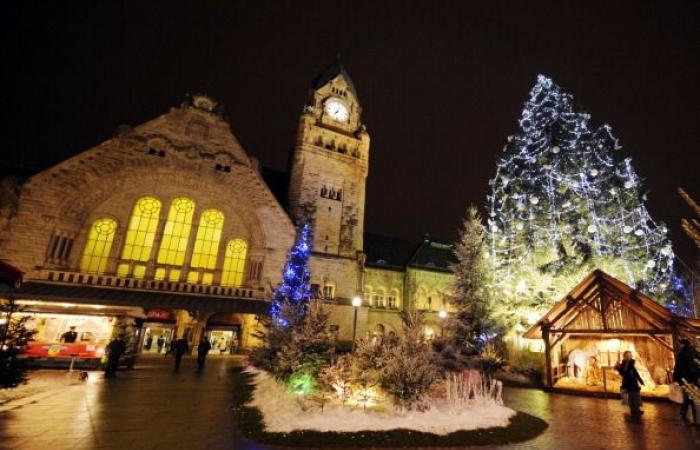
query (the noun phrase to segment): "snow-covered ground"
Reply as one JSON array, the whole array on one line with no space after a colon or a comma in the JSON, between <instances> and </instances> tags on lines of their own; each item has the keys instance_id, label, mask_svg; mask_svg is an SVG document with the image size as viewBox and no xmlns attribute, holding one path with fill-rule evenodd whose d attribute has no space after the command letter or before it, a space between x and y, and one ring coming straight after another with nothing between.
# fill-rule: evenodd
<instances>
[{"instance_id":1,"label":"snow-covered ground","mask_svg":"<svg viewBox=\"0 0 700 450\"><path fill-rule=\"evenodd\" d=\"M397 414L390 408L377 409L347 406L332 402L325 405L323 411L317 406L302 412L295 395L289 392L268 373L251 369L247 369L254 377L255 390L249 406L257 407L263 414L266 432L290 432L296 430L308 430L346 432L400 429L409 429L443 435L457 431L507 426L515 411L488 401L476 401L460 411L452 412L444 401L432 400L428 411L424 412L410 411L402 415Z\"/></svg>"}]
</instances>

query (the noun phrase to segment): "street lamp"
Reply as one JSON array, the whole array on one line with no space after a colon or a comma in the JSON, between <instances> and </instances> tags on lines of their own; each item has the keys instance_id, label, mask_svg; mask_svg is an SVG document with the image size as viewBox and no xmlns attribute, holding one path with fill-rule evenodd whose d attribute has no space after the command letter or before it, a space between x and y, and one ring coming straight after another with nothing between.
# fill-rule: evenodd
<instances>
[{"instance_id":1,"label":"street lamp","mask_svg":"<svg viewBox=\"0 0 700 450\"><path fill-rule=\"evenodd\" d=\"M443 310L441 310L438 312L438 316L440 320L441 332L441 338L444 337L444 319L446 319L448 315L447 311Z\"/></svg>"},{"instance_id":2,"label":"street lamp","mask_svg":"<svg viewBox=\"0 0 700 450\"><path fill-rule=\"evenodd\" d=\"M357 296L356 296L352 298L352 305L354 308L353 332L353 342L352 347L353 345L353 351L355 347L356 335L356 330L357 320L358 310L361 305L362 305L362 301L361 297Z\"/></svg>"}]
</instances>

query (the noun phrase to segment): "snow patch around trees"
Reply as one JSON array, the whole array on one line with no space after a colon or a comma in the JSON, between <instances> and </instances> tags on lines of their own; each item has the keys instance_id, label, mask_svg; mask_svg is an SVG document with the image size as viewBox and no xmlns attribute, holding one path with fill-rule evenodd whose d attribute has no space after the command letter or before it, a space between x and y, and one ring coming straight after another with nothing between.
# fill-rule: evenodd
<instances>
[{"instance_id":1,"label":"snow patch around trees","mask_svg":"<svg viewBox=\"0 0 700 450\"><path fill-rule=\"evenodd\" d=\"M290 392L269 373L250 367L244 371L253 376L254 392L251 400L247 406L256 407L261 411L266 431L284 433L299 430L311 430L325 432L383 431L398 429L408 429L440 435L446 435L456 431L503 427L508 426L511 418L515 416L516 412L489 399L472 399L456 410L445 398L428 398L429 409L423 412L414 410L398 413L389 402L379 402L365 407L356 405L343 404L337 399L328 400L322 405L318 404L302 409L299 395Z\"/></svg>"}]
</instances>

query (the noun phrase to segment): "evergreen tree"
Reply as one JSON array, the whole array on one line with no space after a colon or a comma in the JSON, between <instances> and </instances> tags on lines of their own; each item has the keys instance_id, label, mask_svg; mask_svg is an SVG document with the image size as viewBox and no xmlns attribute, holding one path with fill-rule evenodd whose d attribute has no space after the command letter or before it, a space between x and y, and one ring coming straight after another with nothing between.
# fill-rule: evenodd
<instances>
[{"instance_id":1,"label":"evergreen tree","mask_svg":"<svg viewBox=\"0 0 700 450\"><path fill-rule=\"evenodd\" d=\"M333 347L333 342L328 331L329 312L320 299L311 299L310 276L308 261L311 250L311 225L305 224L300 230L298 239L290 251L283 273L283 280L274 293L270 310L270 319L264 322L265 330L257 335L264 343L252 352L251 361L257 366L272 373L279 379L288 380L296 374L298 379L309 380L316 380L322 365L329 363Z\"/></svg>"},{"instance_id":2,"label":"evergreen tree","mask_svg":"<svg viewBox=\"0 0 700 450\"><path fill-rule=\"evenodd\" d=\"M13 299L7 300L0 300L0 318L4 319L0 326L0 388L13 388L18 386L27 382L27 367L24 360L19 357L25 350L27 344L33 340L33 336L37 332L27 329L27 323L31 317L27 315L21 315L22 307Z\"/></svg>"},{"instance_id":3,"label":"evergreen tree","mask_svg":"<svg viewBox=\"0 0 700 450\"><path fill-rule=\"evenodd\" d=\"M415 408L420 411L428 408L425 398L430 388L440 375L434 363L430 345L423 337L424 324L423 317L420 313L413 313L404 315L404 331L395 341L381 344L387 346L383 353L382 364L381 386L392 398L395 406L400 410L411 410Z\"/></svg>"},{"instance_id":4,"label":"evergreen tree","mask_svg":"<svg viewBox=\"0 0 700 450\"><path fill-rule=\"evenodd\" d=\"M504 157L498 162L496 175L490 182L492 190L489 196L488 241L494 293L499 300L495 313L500 321L518 331L531 324L549 307L593 269L598 268L657 298L668 288L673 269L674 256L665 226L656 224L647 212L642 182L633 169L630 158L621 159L614 152L620 148L608 124L591 129L588 114L575 110L572 96L564 92L547 77L540 75L523 109L518 133L509 138Z\"/></svg>"},{"instance_id":5,"label":"evergreen tree","mask_svg":"<svg viewBox=\"0 0 700 450\"><path fill-rule=\"evenodd\" d=\"M282 307L285 303L303 309L311 297L311 291L309 283L310 275L308 264L309 257L312 249L312 229L310 224L306 223L301 228L297 240L290 251L283 272L283 281L276 289L273 295L272 303L270 313L274 320L285 320L280 315Z\"/></svg>"},{"instance_id":6,"label":"evergreen tree","mask_svg":"<svg viewBox=\"0 0 700 450\"><path fill-rule=\"evenodd\" d=\"M453 249L458 261L450 267L455 276L450 302L456 311L450 317L448 325L449 335L456 348L461 351L480 352L485 344L486 336L491 328L489 321L489 313L490 305L488 283L488 269L485 259L485 230L480 216L476 207L472 205L468 209L461 230L460 239Z\"/></svg>"}]
</instances>

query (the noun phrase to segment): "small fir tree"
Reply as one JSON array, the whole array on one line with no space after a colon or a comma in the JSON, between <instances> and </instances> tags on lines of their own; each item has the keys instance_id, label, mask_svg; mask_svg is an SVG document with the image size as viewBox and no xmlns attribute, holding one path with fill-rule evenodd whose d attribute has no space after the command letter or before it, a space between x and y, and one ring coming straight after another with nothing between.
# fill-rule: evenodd
<instances>
[{"instance_id":1,"label":"small fir tree","mask_svg":"<svg viewBox=\"0 0 700 450\"><path fill-rule=\"evenodd\" d=\"M489 320L490 305L488 283L488 268L485 263L486 252L484 247L485 231L481 218L476 207L472 205L468 209L462 227L459 240L455 246L454 252L458 261L450 267L455 276L450 302L455 310L448 323L449 337L458 351L465 352L480 353L483 349L488 335L493 328Z\"/></svg>"},{"instance_id":2,"label":"small fir tree","mask_svg":"<svg viewBox=\"0 0 700 450\"><path fill-rule=\"evenodd\" d=\"M296 380L310 378L316 381L321 366L329 363L333 347L333 342L328 331L329 312L321 300L311 299L310 276L308 261L311 250L312 230L310 224L305 224L300 230L298 239L290 251L283 273L283 280L274 293L270 310L270 317L264 323L265 330L257 334L264 344L252 351L251 362L255 365L274 374L278 379L289 380L294 374Z\"/></svg>"},{"instance_id":3,"label":"small fir tree","mask_svg":"<svg viewBox=\"0 0 700 450\"><path fill-rule=\"evenodd\" d=\"M27 329L27 323L31 317L19 314L23 308L13 299L8 300L0 300L0 318L4 319L2 324L0 324L0 388L13 388L18 386L27 382L27 368L25 362L19 357L25 350L27 344L33 340L33 336L37 332Z\"/></svg>"},{"instance_id":4,"label":"small fir tree","mask_svg":"<svg viewBox=\"0 0 700 450\"><path fill-rule=\"evenodd\" d=\"M392 396L394 404L399 410L424 410L428 408L425 398L433 383L439 378L439 374L433 362L433 356L429 343L423 338L423 316L418 312L404 315L404 334L388 345L382 371L381 385L385 392Z\"/></svg>"},{"instance_id":5,"label":"small fir tree","mask_svg":"<svg viewBox=\"0 0 700 450\"><path fill-rule=\"evenodd\" d=\"M302 311L311 298L311 289L309 284L310 278L310 272L308 266L308 262L312 248L312 228L310 224L306 223L301 228L297 240L288 254L288 259L282 274L283 281L276 289L273 295L272 303L270 312L273 319L278 321L281 319L280 312L285 303Z\"/></svg>"}]
</instances>

